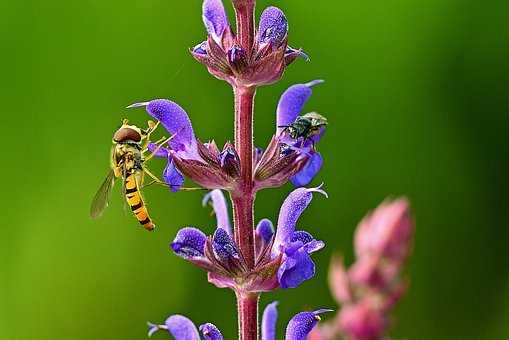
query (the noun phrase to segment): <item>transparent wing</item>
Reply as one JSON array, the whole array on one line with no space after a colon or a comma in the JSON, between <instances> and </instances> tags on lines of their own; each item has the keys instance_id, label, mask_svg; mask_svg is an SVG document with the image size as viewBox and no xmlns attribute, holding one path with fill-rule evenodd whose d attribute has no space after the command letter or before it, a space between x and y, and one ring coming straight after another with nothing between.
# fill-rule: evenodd
<instances>
[{"instance_id":1,"label":"transparent wing","mask_svg":"<svg viewBox=\"0 0 509 340\"><path fill-rule=\"evenodd\" d=\"M109 199L113 186L115 178L113 170L111 170L100 187L93 199L90 210L90 216L94 219L99 218L102 214L108 205Z\"/></svg>"}]
</instances>

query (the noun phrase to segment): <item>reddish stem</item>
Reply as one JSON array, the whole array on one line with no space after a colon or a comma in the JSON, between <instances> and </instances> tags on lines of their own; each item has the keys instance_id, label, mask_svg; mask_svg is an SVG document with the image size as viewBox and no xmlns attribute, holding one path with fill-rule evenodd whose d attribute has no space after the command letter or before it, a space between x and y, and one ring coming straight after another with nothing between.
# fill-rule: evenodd
<instances>
[{"instance_id":1,"label":"reddish stem","mask_svg":"<svg viewBox=\"0 0 509 340\"><path fill-rule=\"evenodd\" d=\"M255 196L254 192L253 171L253 111L256 88L234 87L235 101L235 147L239 155L240 161L240 169L241 175L236 189L231 194L233 206L234 224L234 238L249 269L254 268L255 258L254 231L254 202ZM238 291L237 294L239 334L241 340L257 340L258 336L258 295L254 294L248 294Z\"/></svg>"},{"instance_id":2,"label":"reddish stem","mask_svg":"<svg viewBox=\"0 0 509 340\"><path fill-rule=\"evenodd\" d=\"M239 339L244 340L258 340L258 305L259 295L254 294L244 295L237 293L237 303L239 319Z\"/></svg>"},{"instance_id":3,"label":"reddish stem","mask_svg":"<svg viewBox=\"0 0 509 340\"><path fill-rule=\"evenodd\" d=\"M237 24L236 28L237 36L240 42L241 47L246 51L251 51L253 46L255 33L255 22L254 18L255 6L255 2L251 0L242 0L234 2L236 18L236 22Z\"/></svg>"},{"instance_id":4,"label":"reddish stem","mask_svg":"<svg viewBox=\"0 0 509 340\"><path fill-rule=\"evenodd\" d=\"M255 198L253 176L253 159L254 155L253 138L253 117L254 99L256 91L255 87L234 86L235 104L235 147L240 157L240 177L237 188L231 192L234 220L234 237L236 242L249 270L254 268L255 260L254 231L254 202ZM239 337L242 340L258 340L258 294L245 293L238 289L237 294ZM255 25L254 16L255 0L234 0L237 28L237 37L242 48L250 55L253 48L255 33Z\"/></svg>"},{"instance_id":5,"label":"reddish stem","mask_svg":"<svg viewBox=\"0 0 509 340\"><path fill-rule=\"evenodd\" d=\"M253 268L255 257L254 251L253 216L254 195L253 170L253 112L255 89L251 88L240 87L234 89L235 99L235 147L239 155L240 161L240 168L241 174L237 189L232 194L232 198L234 210L235 240L249 268Z\"/></svg>"}]
</instances>

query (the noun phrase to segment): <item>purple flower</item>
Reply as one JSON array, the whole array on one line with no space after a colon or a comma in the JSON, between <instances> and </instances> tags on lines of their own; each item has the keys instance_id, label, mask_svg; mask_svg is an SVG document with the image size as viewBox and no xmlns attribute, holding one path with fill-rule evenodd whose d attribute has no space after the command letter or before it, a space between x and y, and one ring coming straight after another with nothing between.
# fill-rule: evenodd
<instances>
[{"instance_id":1,"label":"purple flower","mask_svg":"<svg viewBox=\"0 0 509 340\"><path fill-rule=\"evenodd\" d=\"M321 319L320 315L327 312L333 311L329 309L320 309L310 312L303 312L299 313L292 318L288 324L286 330L286 340L306 340L307 336Z\"/></svg>"},{"instance_id":2,"label":"purple flower","mask_svg":"<svg viewBox=\"0 0 509 340\"><path fill-rule=\"evenodd\" d=\"M166 331L176 340L200 340L200 336L198 330L192 321L186 317L181 315L173 315L168 317L163 325L148 323L149 328L148 335L149 337L158 331L162 330ZM199 328L205 340L222 340L223 338L221 333L217 327L209 322L200 326Z\"/></svg>"},{"instance_id":3,"label":"purple flower","mask_svg":"<svg viewBox=\"0 0 509 340\"><path fill-rule=\"evenodd\" d=\"M191 49L191 53L196 60L205 65L210 73L216 77L228 81L231 85L248 87L273 83L281 77L286 67L298 57L308 60L307 55L300 50L287 46L288 22L283 12L275 7L269 7L264 10L260 17L257 37L253 46L242 46L239 40L231 29L222 1L218 0L204 0L202 16L208 35L208 39Z\"/></svg>"},{"instance_id":4,"label":"purple flower","mask_svg":"<svg viewBox=\"0 0 509 340\"><path fill-rule=\"evenodd\" d=\"M235 181L239 174L238 167L239 158L230 142L225 145L225 149L221 154L213 143L203 144L196 139L190 119L184 109L177 104L167 99L157 99L151 101L132 104L127 108L145 107L148 114L161 123L170 134L171 138L166 145L149 144L148 148L155 156L167 158L168 162L163 174L163 178L168 185L171 191L179 191L183 184L185 175L200 185L208 189L225 188L231 188L235 185Z\"/></svg>"},{"instance_id":5,"label":"purple flower","mask_svg":"<svg viewBox=\"0 0 509 340\"><path fill-rule=\"evenodd\" d=\"M320 320L320 314L332 311L328 309L319 309L319 310L308 312L302 312L297 314L291 319L287 325L286 331L285 340L305 340L307 336ZM278 302L274 302L268 305L267 305L263 313L261 330L262 332L262 340L276 340L276 325L278 316L277 307Z\"/></svg>"},{"instance_id":6,"label":"purple flower","mask_svg":"<svg viewBox=\"0 0 509 340\"><path fill-rule=\"evenodd\" d=\"M217 42L219 42L225 30L229 28L229 24L228 20L223 4L221 0L204 0L202 7L202 16L204 24L209 35L213 37Z\"/></svg>"},{"instance_id":7,"label":"purple flower","mask_svg":"<svg viewBox=\"0 0 509 340\"><path fill-rule=\"evenodd\" d=\"M290 151L308 154L308 159L302 169L290 178L291 182L296 186L304 186L310 183L320 170L323 164L323 158L315 149L316 144L321 138L324 132L324 127L320 127L319 133L309 137L305 136L304 137L292 138L286 127L291 126L298 118L305 104L312 94L312 87L323 82L322 80L315 80L305 84L297 84L290 87L283 93L279 101L276 112L276 125L277 135L280 136L279 142L288 145Z\"/></svg>"},{"instance_id":8,"label":"purple flower","mask_svg":"<svg viewBox=\"0 0 509 340\"><path fill-rule=\"evenodd\" d=\"M314 263L311 259L310 254L319 250L325 246L324 242L316 240L309 233L302 231L296 231L296 226L297 220L311 202L314 191L327 196L325 192L319 188L299 188L293 191L286 199L283 203L280 210L275 238L272 250L272 256L282 256L282 262L277 274L279 283L282 288L295 288L303 282L313 277L315 272L315 267Z\"/></svg>"},{"instance_id":9,"label":"purple flower","mask_svg":"<svg viewBox=\"0 0 509 340\"><path fill-rule=\"evenodd\" d=\"M204 201L212 200L217 219L217 228L212 237L208 237L198 229L189 227L180 229L170 247L177 255L208 271L209 281L219 287L237 289L241 289L246 292L256 292L273 290L278 287L285 288L295 288L305 281L313 277L315 273L315 265L310 255L324 247L324 242L316 239L308 232L296 229L297 220L312 200L313 193L317 192L326 196L325 192L319 188L298 188L291 193L282 204L275 234L272 222L267 219L261 219L255 231L255 247L256 265L254 269L249 269L238 247L232 238L232 233L226 220L228 216L225 199L220 190L214 190L205 196Z\"/></svg>"},{"instance_id":10,"label":"purple flower","mask_svg":"<svg viewBox=\"0 0 509 340\"><path fill-rule=\"evenodd\" d=\"M206 235L198 229L191 227L187 227L180 230L174 240L170 246L175 253L181 257L186 259L199 258L204 256L204 250L206 239Z\"/></svg>"},{"instance_id":11,"label":"purple flower","mask_svg":"<svg viewBox=\"0 0 509 340\"><path fill-rule=\"evenodd\" d=\"M222 334L216 326L210 323L205 323L207 324L201 324L199 328L205 340L222 340L223 338Z\"/></svg>"},{"instance_id":12,"label":"purple flower","mask_svg":"<svg viewBox=\"0 0 509 340\"><path fill-rule=\"evenodd\" d=\"M282 11L279 8L270 6L261 13L258 31L258 40L261 45L266 44L270 44L272 48L278 48L283 43L287 36L288 30L288 22L286 17Z\"/></svg>"}]
</instances>

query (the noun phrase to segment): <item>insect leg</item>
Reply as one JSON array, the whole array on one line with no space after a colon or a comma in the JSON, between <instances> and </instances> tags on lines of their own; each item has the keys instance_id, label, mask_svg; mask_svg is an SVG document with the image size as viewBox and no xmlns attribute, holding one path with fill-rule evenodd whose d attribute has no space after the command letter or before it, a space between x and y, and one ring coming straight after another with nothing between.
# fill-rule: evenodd
<instances>
[{"instance_id":1,"label":"insect leg","mask_svg":"<svg viewBox=\"0 0 509 340\"><path fill-rule=\"evenodd\" d=\"M144 160L145 162L149 160L154 157L164 144L168 143L173 137L172 136L165 139L157 145L157 146L150 155L145 158Z\"/></svg>"}]
</instances>

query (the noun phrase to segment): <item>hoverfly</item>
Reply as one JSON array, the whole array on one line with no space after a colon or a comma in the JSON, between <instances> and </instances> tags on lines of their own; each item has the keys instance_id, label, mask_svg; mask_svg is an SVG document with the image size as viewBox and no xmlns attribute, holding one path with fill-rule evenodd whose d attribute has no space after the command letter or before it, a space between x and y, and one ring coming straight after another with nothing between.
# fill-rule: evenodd
<instances>
[{"instance_id":1,"label":"hoverfly","mask_svg":"<svg viewBox=\"0 0 509 340\"><path fill-rule=\"evenodd\" d=\"M307 139L315 135L320 133L321 128L327 125L327 119L321 115L315 112L310 112L296 118L296 119L292 124L284 126L279 126L279 128L284 128L283 132L288 132L290 137L293 139L302 138Z\"/></svg>"},{"instance_id":2,"label":"hoverfly","mask_svg":"<svg viewBox=\"0 0 509 340\"><path fill-rule=\"evenodd\" d=\"M143 130L134 125L129 125L127 120L124 120L121 127L113 134L113 144L111 152L111 169L106 178L95 195L90 210L90 215L93 219L100 217L105 209L108 205L110 195L116 178L121 178L123 182L123 194L131 210L139 222L145 229L150 231L154 229L155 225L149 216L148 211L140 191L145 174L149 175L153 180L151 184L155 182L164 184L145 167L144 163L154 156L155 152L144 158L147 148L151 134L159 124L149 121L147 130ZM159 146L167 142L168 139L158 143Z\"/></svg>"}]
</instances>

